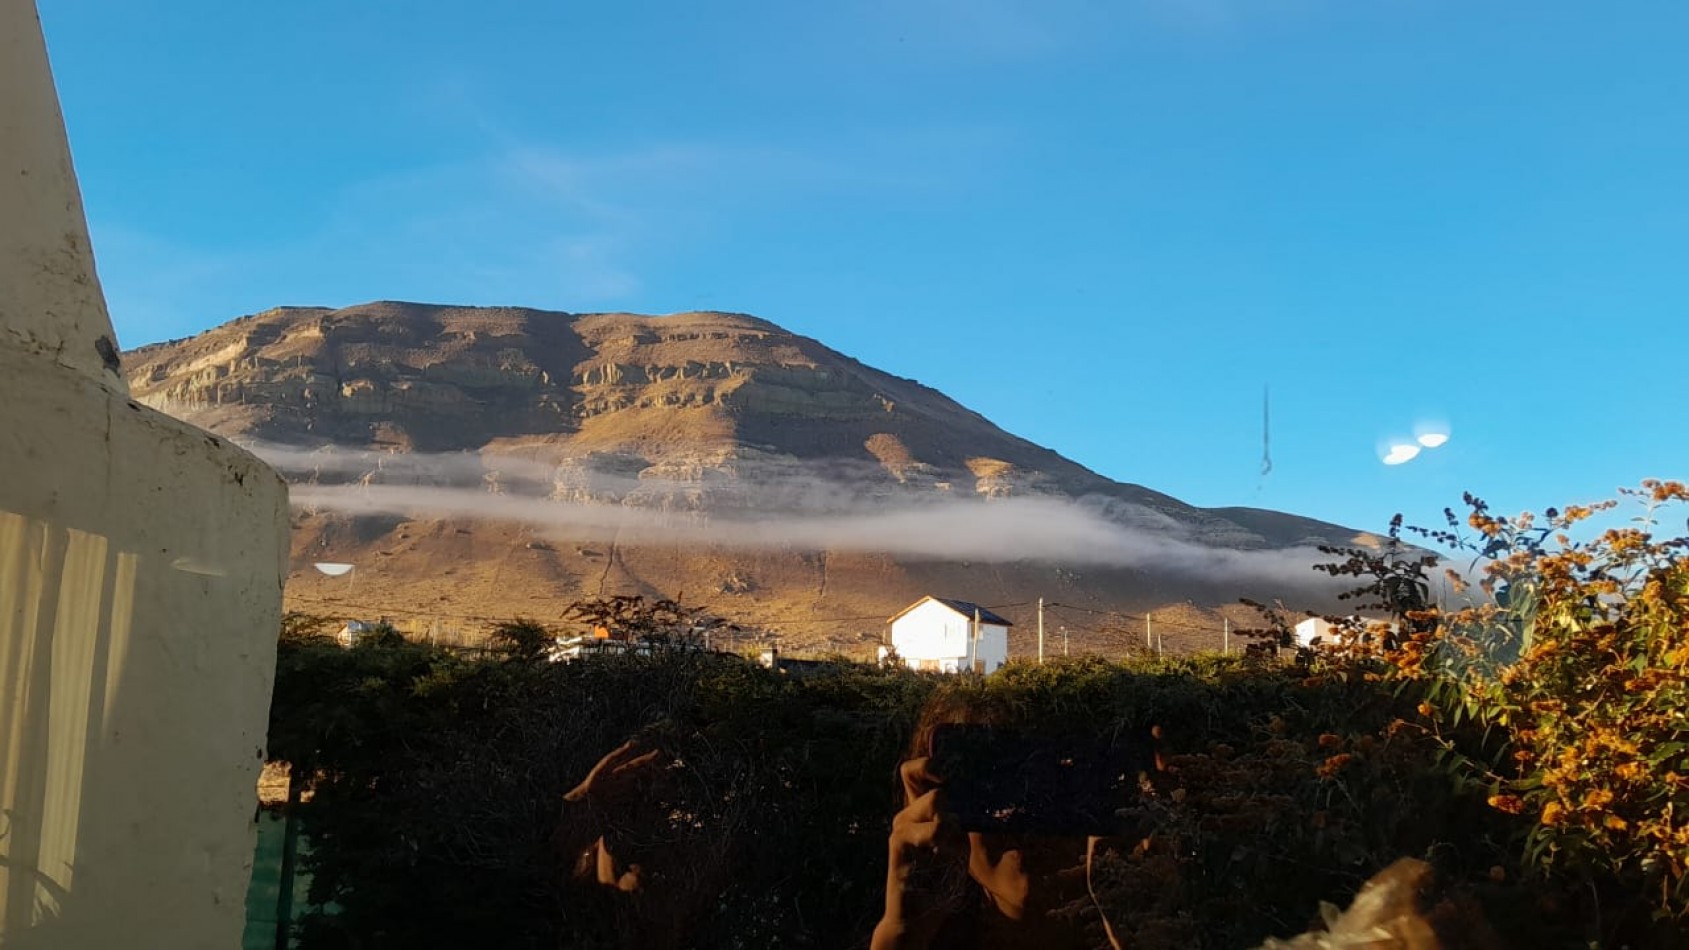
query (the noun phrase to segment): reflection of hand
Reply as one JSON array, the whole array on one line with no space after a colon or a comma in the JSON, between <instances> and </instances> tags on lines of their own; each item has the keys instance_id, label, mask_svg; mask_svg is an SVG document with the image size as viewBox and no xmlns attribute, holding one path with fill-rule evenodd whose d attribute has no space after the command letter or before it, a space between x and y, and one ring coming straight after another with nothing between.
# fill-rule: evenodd
<instances>
[{"instance_id":1,"label":"reflection of hand","mask_svg":"<svg viewBox=\"0 0 1689 950\"><path fill-rule=\"evenodd\" d=\"M941 829L939 807L942 781L927 770L928 758L917 758L904 762L900 767L900 776L905 794L905 807L894 816L891 842L899 859L907 859L925 852L930 852L936 847Z\"/></svg>"},{"instance_id":2,"label":"reflection of hand","mask_svg":"<svg viewBox=\"0 0 1689 950\"><path fill-rule=\"evenodd\" d=\"M603 757L577 786L563 796L565 802L598 805L617 805L627 803L635 791L666 763L664 754L658 749L641 750L636 740L628 740Z\"/></svg>"},{"instance_id":3,"label":"reflection of hand","mask_svg":"<svg viewBox=\"0 0 1689 950\"><path fill-rule=\"evenodd\" d=\"M984 835L978 832L969 832L968 837L969 849L968 874L983 887L1001 914L1012 920L1020 920L1025 916L1027 902L1031 888L1031 879L1023 864L1023 852L1018 849L992 849Z\"/></svg>"},{"instance_id":4,"label":"reflection of hand","mask_svg":"<svg viewBox=\"0 0 1689 950\"><path fill-rule=\"evenodd\" d=\"M876 950L925 946L940 921L932 905L935 894L923 893L922 878L940 863L942 851L950 851L963 839L943 813L941 780L927 771L928 758L918 758L904 762L899 768L905 795L905 806L894 816L889 839L885 913L874 932L871 947Z\"/></svg>"},{"instance_id":5,"label":"reflection of hand","mask_svg":"<svg viewBox=\"0 0 1689 950\"><path fill-rule=\"evenodd\" d=\"M637 806L641 796L671 759L658 748L642 749L635 740L628 740L600 759L581 782L563 796L566 807L585 805L594 813L624 813ZM624 892L638 891L642 888L644 872L638 863L623 864L612 851L605 835L605 822L602 818L587 823L589 844L569 849L578 851L576 876Z\"/></svg>"}]
</instances>

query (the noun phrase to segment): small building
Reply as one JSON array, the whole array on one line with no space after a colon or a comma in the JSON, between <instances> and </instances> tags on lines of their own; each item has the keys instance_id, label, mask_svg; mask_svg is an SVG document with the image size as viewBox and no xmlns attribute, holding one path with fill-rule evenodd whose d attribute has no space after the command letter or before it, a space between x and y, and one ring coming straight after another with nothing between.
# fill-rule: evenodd
<instances>
[{"instance_id":1,"label":"small building","mask_svg":"<svg viewBox=\"0 0 1689 950\"><path fill-rule=\"evenodd\" d=\"M1342 644L1341 630L1338 625L1320 617L1311 617L1298 623L1294 629L1296 647L1307 649L1323 648L1328 650ZM1366 636L1369 640L1375 637L1379 631L1395 631L1396 623L1357 617L1346 618L1351 622L1360 624L1367 632Z\"/></svg>"},{"instance_id":2,"label":"small building","mask_svg":"<svg viewBox=\"0 0 1689 950\"><path fill-rule=\"evenodd\" d=\"M1299 648L1309 649L1317 647L1329 647L1337 644L1336 626L1322 617L1310 617L1296 624L1294 628L1295 644Z\"/></svg>"},{"instance_id":3,"label":"small building","mask_svg":"<svg viewBox=\"0 0 1689 950\"><path fill-rule=\"evenodd\" d=\"M953 673L971 670L989 674L1005 663L1008 656L1007 635L1011 622L990 610L968 601L926 596L889 619L891 650L913 670Z\"/></svg>"},{"instance_id":4,"label":"small building","mask_svg":"<svg viewBox=\"0 0 1689 950\"><path fill-rule=\"evenodd\" d=\"M350 648L355 646L364 639L376 633L377 625L373 623L356 620L348 620L336 634L336 641L343 647Z\"/></svg>"},{"instance_id":5,"label":"small building","mask_svg":"<svg viewBox=\"0 0 1689 950\"><path fill-rule=\"evenodd\" d=\"M568 662L595 657L636 655L649 656L655 652L655 647L648 642L614 638L597 633L605 629L599 626L592 636L558 637L545 650L545 657L551 662Z\"/></svg>"},{"instance_id":6,"label":"small building","mask_svg":"<svg viewBox=\"0 0 1689 950\"><path fill-rule=\"evenodd\" d=\"M822 675L838 670L841 666L840 662L829 660L788 658L781 655L778 647L774 647L761 653L758 659L758 665L781 674L797 678L803 678Z\"/></svg>"}]
</instances>

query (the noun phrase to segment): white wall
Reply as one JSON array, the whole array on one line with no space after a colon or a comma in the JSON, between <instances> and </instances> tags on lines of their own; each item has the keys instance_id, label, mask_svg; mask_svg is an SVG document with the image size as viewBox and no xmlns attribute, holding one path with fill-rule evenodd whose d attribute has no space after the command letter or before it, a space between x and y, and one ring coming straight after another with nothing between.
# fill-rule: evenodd
<instances>
[{"instance_id":1,"label":"white wall","mask_svg":"<svg viewBox=\"0 0 1689 950\"><path fill-rule=\"evenodd\" d=\"M983 665L983 672L988 673L992 672L1008 661L1008 644L1007 627L982 623L980 630L980 640L976 648L976 657Z\"/></svg>"},{"instance_id":2,"label":"white wall","mask_svg":"<svg viewBox=\"0 0 1689 950\"><path fill-rule=\"evenodd\" d=\"M922 668L921 661L939 661L944 672L956 672L965 668L970 654L969 641L973 620L934 600L928 600L891 623L891 640L899 655L913 668ZM1007 627L981 622L979 641L972 656L984 662L984 672L991 672L1007 660Z\"/></svg>"},{"instance_id":3,"label":"white wall","mask_svg":"<svg viewBox=\"0 0 1689 950\"><path fill-rule=\"evenodd\" d=\"M1336 645L1335 626L1322 618L1308 618L1295 625L1294 629L1296 642L1298 646L1306 648L1314 645L1315 638L1319 638L1319 645L1328 647Z\"/></svg>"},{"instance_id":4,"label":"white wall","mask_svg":"<svg viewBox=\"0 0 1689 950\"><path fill-rule=\"evenodd\" d=\"M108 369L94 342L102 336L114 340L101 289L92 272L92 258L82 206L35 12L30 0L0 0L0 345L46 355L56 362L126 391L121 375Z\"/></svg>"},{"instance_id":5,"label":"white wall","mask_svg":"<svg viewBox=\"0 0 1689 950\"><path fill-rule=\"evenodd\" d=\"M1294 629L1298 646L1306 647L1313 645L1314 638L1319 638L1319 646L1326 648L1339 646L1338 627L1321 618L1309 618L1298 623ZM1392 621L1381 621L1350 617L1364 624L1366 629L1363 638L1363 642L1381 642L1384 631L1394 631L1398 625Z\"/></svg>"},{"instance_id":6,"label":"white wall","mask_svg":"<svg viewBox=\"0 0 1689 950\"><path fill-rule=\"evenodd\" d=\"M28 0L0 0L0 816L0 944L10 949L125 947L227 948L239 945L251 856L255 780L262 764L286 549L286 490L276 474L244 451L131 401L95 342L111 338L34 11Z\"/></svg>"}]
</instances>

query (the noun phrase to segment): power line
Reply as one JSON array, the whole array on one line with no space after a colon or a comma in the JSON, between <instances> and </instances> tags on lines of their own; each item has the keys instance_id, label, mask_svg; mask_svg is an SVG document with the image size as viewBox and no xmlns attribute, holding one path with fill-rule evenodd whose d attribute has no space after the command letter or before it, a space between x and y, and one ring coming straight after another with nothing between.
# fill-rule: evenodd
<instances>
[{"instance_id":1,"label":"power line","mask_svg":"<svg viewBox=\"0 0 1689 950\"><path fill-rule=\"evenodd\" d=\"M518 611L502 616L372 604L329 597L306 595L298 598L302 612L332 612L366 616L399 616L411 622L447 623L456 626L496 626L522 617L524 612ZM740 628L807 626L875 621L883 624L889 618L879 613L868 615L818 617L792 615L758 618L733 618L731 622ZM1077 605L1046 602L1045 609L1054 609L1118 621L1123 624L1145 622L1146 616L1123 611L1101 610ZM1155 617L1153 621L1158 627L1222 637L1229 633L1223 626L1210 626ZM1098 637L1127 633L1123 630L1089 625L1083 627L1067 624L1067 637ZM986 609L1000 610L1029 605L1030 601L986 605ZM541 621L550 625L565 625L581 621L558 617Z\"/></svg>"},{"instance_id":2,"label":"power line","mask_svg":"<svg viewBox=\"0 0 1689 950\"><path fill-rule=\"evenodd\" d=\"M307 605L317 609L323 608L367 614L389 615L395 614L426 618L493 624L506 622L523 615L519 611L503 616L494 616L402 607L382 606L314 595L301 595L300 599L312 601ZM776 624L813 624L873 621L886 622L888 618L881 613L870 615L830 617L797 616L734 620L739 626L756 626ZM1030 601L985 606L985 609L996 610L1028 605Z\"/></svg>"},{"instance_id":3,"label":"power line","mask_svg":"<svg viewBox=\"0 0 1689 950\"><path fill-rule=\"evenodd\" d=\"M1151 613L1149 617L1124 611L1108 611L1057 603L1047 603L1046 607L1080 612L1093 615L1119 619L1123 621L1141 622L1152 618L1155 625L1206 633L1223 633L1226 629L1222 626L1208 625L1165 619Z\"/></svg>"}]
</instances>

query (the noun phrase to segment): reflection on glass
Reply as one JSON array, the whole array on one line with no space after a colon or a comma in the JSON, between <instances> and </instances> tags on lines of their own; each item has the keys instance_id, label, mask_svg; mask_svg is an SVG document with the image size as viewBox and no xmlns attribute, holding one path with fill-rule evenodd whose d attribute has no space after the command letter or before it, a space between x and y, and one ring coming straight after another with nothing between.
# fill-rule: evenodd
<instances>
[{"instance_id":1,"label":"reflection on glass","mask_svg":"<svg viewBox=\"0 0 1689 950\"><path fill-rule=\"evenodd\" d=\"M135 555L111 552L106 537L0 511L0 671L0 816L0 932L15 935L62 916L73 890L88 757L98 739L92 723L104 728L127 652L136 570Z\"/></svg>"}]
</instances>

